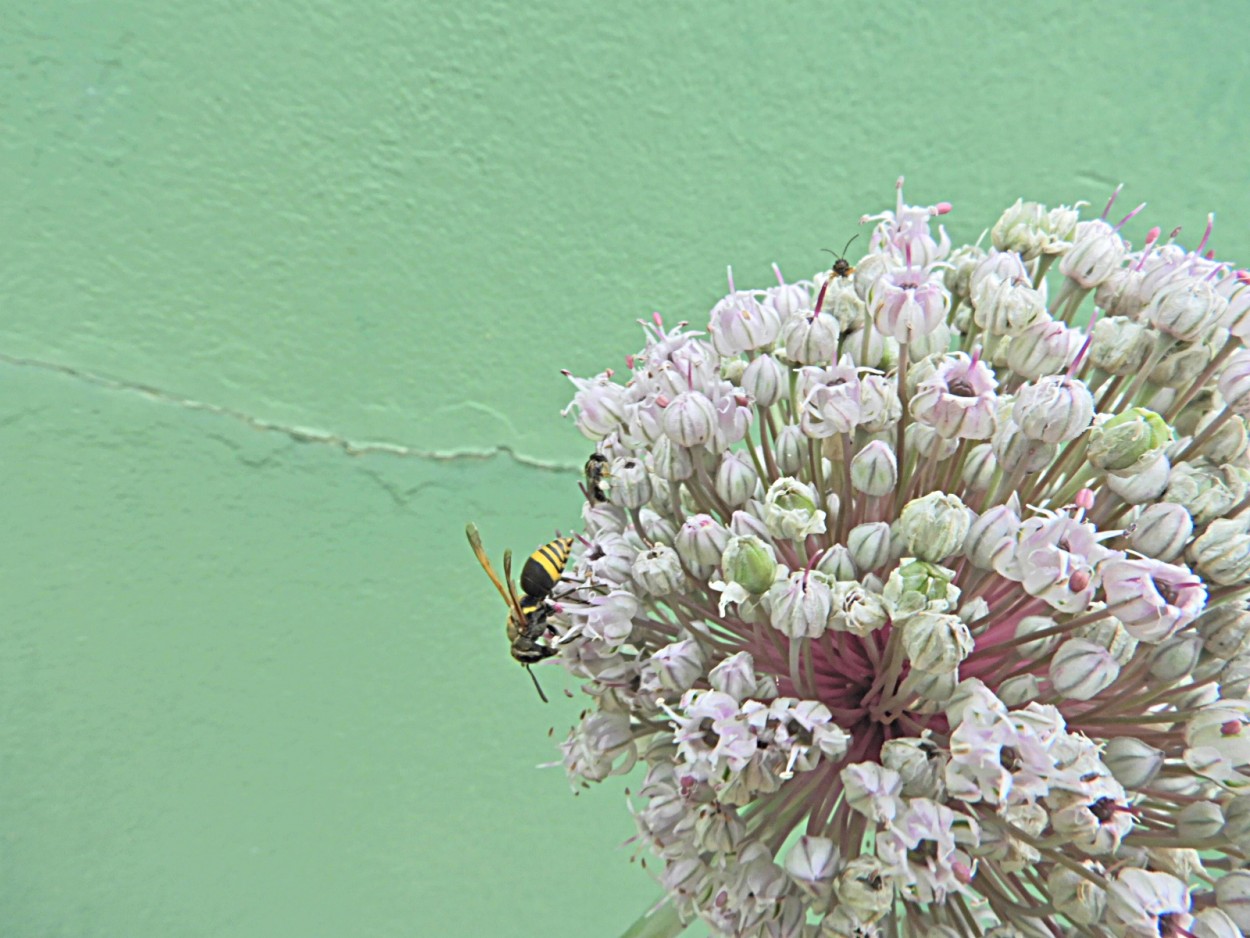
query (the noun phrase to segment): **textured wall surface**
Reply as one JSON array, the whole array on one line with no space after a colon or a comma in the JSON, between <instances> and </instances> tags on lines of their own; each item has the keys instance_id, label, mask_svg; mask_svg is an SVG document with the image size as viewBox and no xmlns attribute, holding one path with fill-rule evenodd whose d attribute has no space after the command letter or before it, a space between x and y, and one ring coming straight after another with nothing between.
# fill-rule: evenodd
<instances>
[{"instance_id":1,"label":"textured wall surface","mask_svg":"<svg viewBox=\"0 0 1250 938\"><path fill-rule=\"evenodd\" d=\"M858 215L890 206L900 172L915 202L953 201L952 232L974 238L1015 196L1100 202L1123 179L1126 204L1151 201L1142 225L1199 227L1215 208L1220 255L1250 257L1247 172L1250 29L1230 4L1175 11L1165 5L929 3L890 17L873 4L470 3L69 0L0 10L0 514L4 521L0 594L0 933L9 936L225 936L614 935L647 904L655 888L620 845L632 832L619 785L571 798L560 769L538 770L580 708L560 695L545 709L505 652L503 609L463 544L463 522L476 519L496 556L509 543L521 552L577 518L576 474L588 447L557 414L570 390L557 369L596 372L639 344L635 319L657 310L698 323L722 290L727 262L743 284L767 281L769 261L806 276L855 231Z\"/></svg>"}]
</instances>

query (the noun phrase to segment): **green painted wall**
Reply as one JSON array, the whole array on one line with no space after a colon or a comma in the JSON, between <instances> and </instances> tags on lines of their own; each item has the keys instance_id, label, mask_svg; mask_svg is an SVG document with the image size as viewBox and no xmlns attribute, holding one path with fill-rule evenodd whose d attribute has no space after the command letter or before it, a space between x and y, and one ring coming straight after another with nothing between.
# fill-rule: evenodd
<instances>
[{"instance_id":1,"label":"green painted wall","mask_svg":"<svg viewBox=\"0 0 1250 938\"><path fill-rule=\"evenodd\" d=\"M972 238L1014 197L1101 201L1123 179L1128 203L1150 200L1146 224L1198 226L1216 208L1220 255L1249 257L1250 33L1240 5L927 3L887 14L871 3L420 3L56 2L0 9L0 600L0 934L8 936L612 936L648 902L654 887L619 845L632 831L619 786L571 798L560 769L537 770L580 708L565 698L544 709L506 654L500 605L463 544L463 522L475 518L493 549L526 549L577 517L574 473L588 448L557 414L569 394L558 368L595 372L637 345L635 319L654 310L699 322L734 264L740 283L766 281L769 261L806 275L853 232L859 214L889 206L899 172L915 202L953 201L952 232Z\"/></svg>"}]
</instances>

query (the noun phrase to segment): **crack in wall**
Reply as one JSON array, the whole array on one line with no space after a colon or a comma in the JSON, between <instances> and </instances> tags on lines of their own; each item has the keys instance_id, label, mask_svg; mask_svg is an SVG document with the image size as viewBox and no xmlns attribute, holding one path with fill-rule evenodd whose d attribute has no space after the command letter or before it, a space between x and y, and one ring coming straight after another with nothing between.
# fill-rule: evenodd
<instances>
[{"instance_id":1,"label":"crack in wall","mask_svg":"<svg viewBox=\"0 0 1250 938\"><path fill-rule=\"evenodd\" d=\"M484 461L503 455L520 465L548 472L581 474L581 465L541 459L520 453L505 443L487 449L427 450L402 444L379 441L356 441L330 431L282 424L229 407L183 397L161 388L83 370L57 362L13 356L0 351L0 364L57 374L112 391L136 394L161 403L226 418L258 431L282 435L297 443L319 444L331 447L351 457L379 455L439 462L449 462L469 460Z\"/></svg>"}]
</instances>

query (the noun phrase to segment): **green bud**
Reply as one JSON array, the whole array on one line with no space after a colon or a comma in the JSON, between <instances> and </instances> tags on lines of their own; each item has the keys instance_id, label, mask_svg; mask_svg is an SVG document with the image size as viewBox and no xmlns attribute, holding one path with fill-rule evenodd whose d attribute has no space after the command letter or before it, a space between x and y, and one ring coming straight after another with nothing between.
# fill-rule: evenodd
<instances>
[{"instance_id":1,"label":"green bud","mask_svg":"<svg viewBox=\"0 0 1250 938\"><path fill-rule=\"evenodd\" d=\"M764 500L764 521L770 533L775 537L796 539L825 531L825 512L818 509L815 492L812 487L792 478L784 477L775 481L769 488Z\"/></svg>"},{"instance_id":2,"label":"green bud","mask_svg":"<svg viewBox=\"0 0 1250 938\"><path fill-rule=\"evenodd\" d=\"M935 492L921 498L913 499L904 506L896 525L907 553L924 561L938 562L959 551L971 525L971 514L957 496Z\"/></svg>"},{"instance_id":3,"label":"green bud","mask_svg":"<svg viewBox=\"0 0 1250 938\"><path fill-rule=\"evenodd\" d=\"M751 535L733 537L729 540L721 560L722 569L727 580L737 583L750 593L758 596L766 592L774 582L777 563L772 548L758 537Z\"/></svg>"},{"instance_id":4,"label":"green bud","mask_svg":"<svg viewBox=\"0 0 1250 938\"><path fill-rule=\"evenodd\" d=\"M943 613L950 612L956 608L961 590L950 582L954 579L954 571L932 563L905 558L898 568L891 572L882 593L893 619L900 620L926 611Z\"/></svg>"},{"instance_id":5,"label":"green bud","mask_svg":"<svg viewBox=\"0 0 1250 938\"><path fill-rule=\"evenodd\" d=\"M1089 433L1088 460L1096 467L1117 475L1131 475L1153 462L1173 439L1171 428L1160 415L1144 408L1134 407L1112 417L1097 420Z\"/></svg>"}]
</instances>

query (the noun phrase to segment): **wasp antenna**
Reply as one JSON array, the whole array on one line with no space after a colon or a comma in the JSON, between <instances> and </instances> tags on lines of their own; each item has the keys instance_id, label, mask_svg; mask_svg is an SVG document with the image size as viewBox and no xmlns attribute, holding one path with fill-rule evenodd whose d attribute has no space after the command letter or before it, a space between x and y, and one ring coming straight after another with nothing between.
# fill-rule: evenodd
<instances>
[{"instance_id":1,"label":"wasp antenna","mask_svg":"<svg viewBox=\"0 0 1250 938\"><path fill-rule=\"evenodd\" d=\"M506 549L504 555L504 566L505 580L509 596L513 605L520 611L520 602L517 596L511 572L511 567L512 553L510 549ZM521 618L523 621L524 617L522 614Z\"/></svg>"},{"instance_id":2,"label":"wasp antenna","mask_svg":"<svg viewBox=\"0 0 1250 938\"><path fill-rule=\"evenodd\" d=\"M859 233L857 233L851 237L846 244L843 249L841 256L845 256L846 252L850 245L852 243L859 237Z\"/></svg>"},{"instance_id":3,"label":"wasp antenna","mask_svg":"<svg viewBox=\"0 0 1250 938\"><path fill-rule=\"evenodd\" d=\"M548 699L541 687L536 676L529 664L524 665L525 669L529 674L538 693L541 700L545 703L549 703Z\"/></svg>"}]
</instances>

